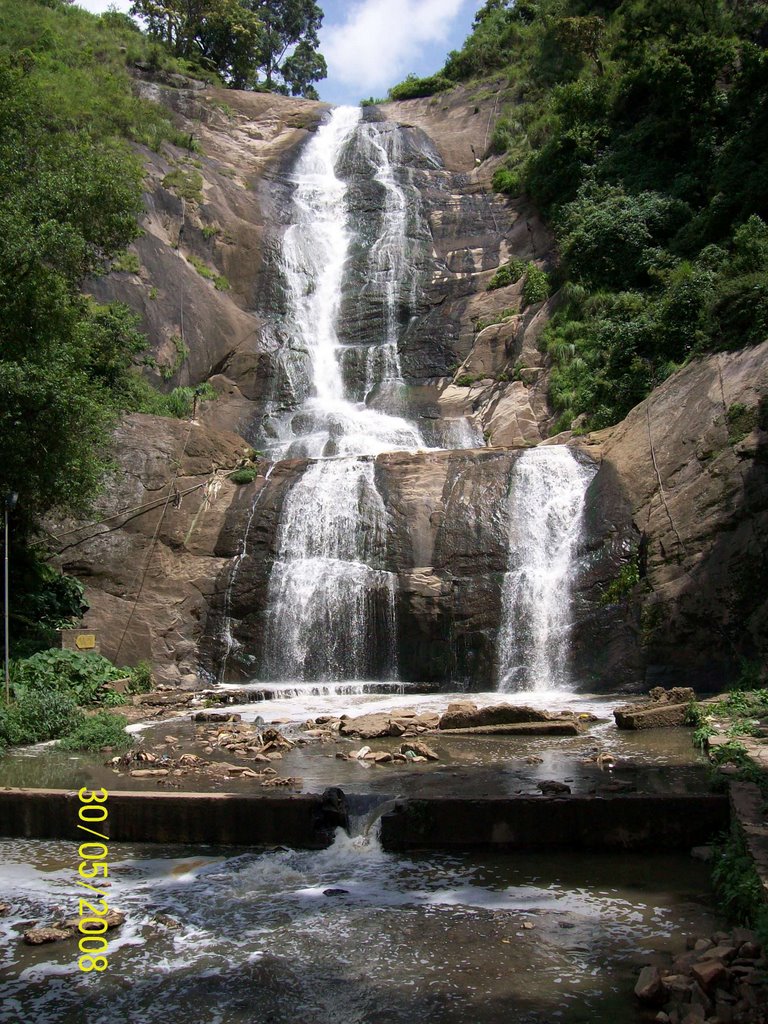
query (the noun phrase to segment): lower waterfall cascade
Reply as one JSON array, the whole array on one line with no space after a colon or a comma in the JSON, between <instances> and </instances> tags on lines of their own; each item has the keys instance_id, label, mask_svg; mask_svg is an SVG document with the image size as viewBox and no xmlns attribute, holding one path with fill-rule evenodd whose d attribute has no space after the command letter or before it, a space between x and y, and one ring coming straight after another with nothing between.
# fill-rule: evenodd
<instances>
[{"instance_id":1,"label":"lower waterfall cascade","mask_svg":"<svg viewBox=\"0 0 768 1024\"><path fill-rule=\"evenodd\" d=\"M544 446L524 452L514 465L511 478L509 508L510 542L509 566L503 583L501 623L498 640L498 688L503 691L569 690L568 661L568 643L571 624L571 597L575 551L580 537L582 514L586 490L596 471L596 465L580 463L566 446Z\"/></svg>"}]
</instances>

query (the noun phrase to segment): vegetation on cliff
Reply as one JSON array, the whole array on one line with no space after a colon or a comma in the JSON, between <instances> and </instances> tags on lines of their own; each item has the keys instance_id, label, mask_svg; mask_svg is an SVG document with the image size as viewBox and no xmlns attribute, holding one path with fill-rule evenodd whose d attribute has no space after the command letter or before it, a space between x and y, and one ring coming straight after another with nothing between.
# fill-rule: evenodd
<instances>
[{"instance_id":1,"label":"vegetation on cliff","mask_svg":"<svg viewBox=\"0 0 768 1024\"><path fill-rule=\"evenodd\" d=\"M506 158L493 179L496 189L511 195L528 194L551 222L560 248L562 302L543 340L555 363L551 394L563 428L579 413L587 413L589 427L601 427L617 421L684 360L706 351L735 348L765 339L768 331L768 169L764 156L768 137L768 5L717 0L490 0L477 13L474 30L461 49L450 54L442 71L428 80L411 78L391 91L392 98L427 95L462 81L502 71L509 81L489 150Z\"/></svg>"},{"instance_id":2,"label":"vegetation on cliff","mask_svg":"<svg viewBox=\"0 0 768 1024\"><path fill-rule=\"evenodd\" d=\"M19 655L50 644L53 630L80 617L83 588L45 566L43 550L30 544L41 518L52 513L82 515L87 511L111 463L109 449L112 428L120 412L136 410L172 415L186 414L192 405L192 394L158 395L139 374L148 343L137 329L138 318L123 305L99 306L81 292L85 277L102 272L139 232L143 167L130 142L152 147L185 142L162 107L141 100L134 92L127 65L153 59L153 45L128 18L108 13L100 18L54 0L0 0L0 244L0 498L15 492L20 500L12 516L13 578L12 635ZM178 73L187 68L165 53L154 62Z\"/></svg>"},{"instance_id":3,"label":"vegetation on cliff","mask_svg":"<svg viewBox=\"0 0 768 1024\"><path fill-rule=\"evenodd\" d=\"M194 62L217 73L227 85L240 89L261 89L318 99L314 83L327 77L326 61L318 49L318 33L323 21L323 12L313 0L169 0L134 0L130 12L143 20L151 37L166 46L174 55Z\"/></svg>"}]
</instances>

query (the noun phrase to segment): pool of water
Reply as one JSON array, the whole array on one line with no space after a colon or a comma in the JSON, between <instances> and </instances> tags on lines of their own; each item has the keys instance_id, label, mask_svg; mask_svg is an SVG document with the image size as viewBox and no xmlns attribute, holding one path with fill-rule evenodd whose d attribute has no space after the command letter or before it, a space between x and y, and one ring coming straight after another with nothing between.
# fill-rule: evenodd
<instances>
[{"instance_id":1,"label":"pool of water","mask_svg":"<svg viewBox=\"0 0 768 1024\"><path fill-rule=\"evenodd\" d=\"M12 910L0 919L0 1020L49 1024L115 1024L155 1020L170 1024L392 1024L578 1024L630 1024L643 1020L632 994L637 969L667 950L679 950L684 934L709 934L720 925L712 910L706 867L683 857L620 855L404 856L383 852L374 836L339 834L332 848L318 852L192 849L112 845L108 902L128 915L124 926L110 935L109 968L97 977L79 972L74 942L31 948L19 941L24 925L77 911L75 843L0 840L4 899Z\"/></svg>"},{"instance_id":2,"label":"pool of water","mask_svg":"<svg viewBox=\"0 0 768 1024\"><path fill-rule=\"evenodd\" d=\"M654 793L700 792L708 787L707 761L691 744L691 730L667 729L632 732L616 730L611 710L622 701L616 697L563 694L360 694L316 692L317 687L297 686L291 695L226 708L250 723L259 718L266 724L275 724L295 740L301 724L320 715L359 715L402 708L442 712L452 700L471 699L481 706L505 701L596 715L599 719L582 735L574 737L445 736L436 731L422 736L441 759L427 764L374 766L370 762L337 760L336 753L353 751L365 744L376 750L398 751L401 740L393 738L316 743L296 748L274 765L282 776L300 779L295 791L319 792L334 784L350 792L416 796L466 794L507 796L538 793L537 782L552 779L567 783L574 793L608 793L623 790ZM0 786L23 786L43 788L78 788L83 785L104 786L108 789L157 790L158 782L115 773L106 763L105 755L80 755L59 751L55 746L45 745L13 752L0 761ZM143 745L174 757L186 752L202 752L189 711L154 722L138 723L130 728ZM223 779L194 773L164 781L162 787L176 790L264 792L258 779ZM217 750L206 758L245 764L225 750ZM600 768L594 757L600 752L612 754L614 768ZM164 742L169 734L175 742Z\"/></svg>"}]
</instances>

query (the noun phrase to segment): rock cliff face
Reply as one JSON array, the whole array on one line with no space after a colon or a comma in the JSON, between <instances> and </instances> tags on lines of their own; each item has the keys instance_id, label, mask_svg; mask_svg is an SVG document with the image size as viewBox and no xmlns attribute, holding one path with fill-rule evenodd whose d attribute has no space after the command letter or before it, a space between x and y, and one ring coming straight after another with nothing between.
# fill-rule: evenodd
<instances>
[{"instance_id":1,"label":"rock cliff face","mask_svg":"<svg viewBox=\"0 0 768 1024\"><path fill-rule=\"evenodd\" d=\"M638 647L647 682L680 682L717 687L739 675L745 663L761 669L768 655L768 342L754 348L695 361L669 379L613 429L586 439L588 450L603 460L596 484L604 477L620 482L639 540L636 557L642 580L626 601L629 628L637 629Z\"/></svg>"},{"instance_id":2,"label":"rock cliff face","mask_svg":"<svg viewBox=\"0 0 768 1024\"><path fill-rule=\"evenodd\" d=\"M257 480L239 488L226 477L252 443L264 441L264 424L291 405L280 366L282 290L279 251L292 193L290 169L302 145L324 116L325 105L273 96L171 88L146 81L140 87L173 108L202 151L146 154L149 169L145 233L136 244L139 273L112 273L90 283L97 299L125 301L142 314L162 387L211 380L220 397L204 406L197 424L131 415L117 433L118 472L101 503L105 524L62 535L60 563L88 583L89 625L100 628L103 651L123 664L150 657L162 679L192 683L198 671L217 679L228 648L227 678L256 673L263 648L267 589L285 497L306 468L306 461L260 462ZM507 515L510 475L522 449L547 437L551 421L546 399L546 362L536 344L556 300L520 311L520 284L487 292L492 273L512 256L546 265L553 259L550 237L532 209L489 192L496 159L485 155L499 104L493 82L425 100L385 105L366 115L392 123L411 199L409 226L414 284L399 304L405 406L429 444L493 446L378 456L374 476L387 513L387 570L397 578L397 643L401 678L487 688L496 686L496 645L509 534ZM650 680L722 683L737 671L740 657L765 659L768 528L766 461L767 346L691 363L612 430L581 438L558 437L600 464L588 494L575 590L574 675L588 690L642 687ZM381 297L374 288L352 287L342 312L342 335L362 346L381 328ZM345 167L355 216L374 223L383 203L381 188L358 174L365 151L349 152ZM364 244L350 259L349 280L362 285L370 276ZM636 565L643 579L634 588L628 566Z\"/></svg>"},{"instance_id":3,"label":"rock cliff face","mask_svg":"<svg viewBox=\"0 0 768 1024\"><path fill-rule=\"evenodd\" d=\"M155 665L162 680L194 682L198 667L197 652L215 579L227 563L216 554L216 542L225 522L227 509L240 492L226 474L241 462L247 445L238 436L182 421L136 414L126 418L117 431L116 446L120 464L101 499L97 525L60 524L57 528L60 566L86 583L86 597L91 607L85 618L86 627L99 630L101 652L118 663L132 665L145 658Z\"/></svg>"}]
</instances>

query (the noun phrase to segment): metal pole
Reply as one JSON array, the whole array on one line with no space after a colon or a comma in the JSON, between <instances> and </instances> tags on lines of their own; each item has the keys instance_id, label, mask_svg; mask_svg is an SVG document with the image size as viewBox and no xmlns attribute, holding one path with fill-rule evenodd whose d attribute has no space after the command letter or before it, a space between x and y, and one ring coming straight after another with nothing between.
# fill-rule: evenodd
<instances>
[{"instance_id":1,"label":"metal pole","mask_svg":"<svg viewBox=\"0 0 768 1024\"><path fill-rule=\"evenodd\" d=\"M4 633L4 661L5 695L6 705L10 700L9 651L9 517L10 511L8 499L4 504Z\"/></svg>"}]
</instances>

